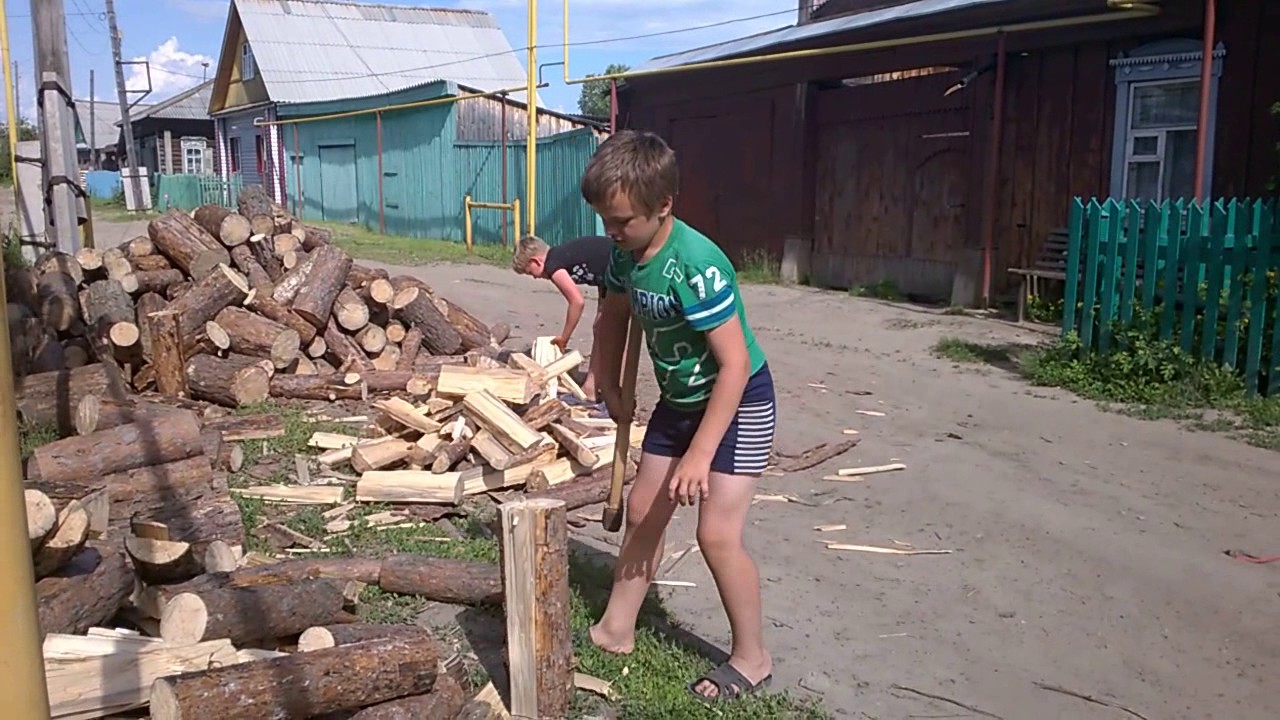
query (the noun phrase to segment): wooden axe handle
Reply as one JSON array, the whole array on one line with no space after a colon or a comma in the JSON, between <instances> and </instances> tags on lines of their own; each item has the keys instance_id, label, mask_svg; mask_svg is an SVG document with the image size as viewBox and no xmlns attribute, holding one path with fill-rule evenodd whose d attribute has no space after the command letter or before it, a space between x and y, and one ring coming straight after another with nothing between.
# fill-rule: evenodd
<instances>
[{"instance_id":1,"label":"wooden axe handle","mask_svg":"<svg viewBox=\"0 0 1280 720\"><path fill-rule=\"evenodd\" d=\"M618 423L612 466L611 482L607 504L602 516L602 520L606 530L610 532L616 532L621 528L622 522L623 489L625 480L626 464L629 458L631 427L631 419ZM636 403L635 389L637 377L640 347L643 341L641 323L633 314L629 319L629 325L622 377L621 396L624 402L630 401L633 415Z\"/></svg>"}]
</instances>

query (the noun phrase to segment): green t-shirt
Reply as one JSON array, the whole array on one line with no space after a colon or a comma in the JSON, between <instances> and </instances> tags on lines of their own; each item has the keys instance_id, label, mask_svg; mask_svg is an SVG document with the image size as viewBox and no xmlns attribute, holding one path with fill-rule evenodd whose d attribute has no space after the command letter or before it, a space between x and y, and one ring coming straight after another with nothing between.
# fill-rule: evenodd
<instances>
[{"instance_id":1,"label":"green t-shirt","mask_svg":"<svg viewBox=\"0 0 1280 720\"><path fill-rule=\"evenodd\" d=\"M741 324L754 373L765 364L765 357L748 326L733 266L725 254L709 238L676 218L670 236L654 257L640 264L631 253L614 247L605 276L605 286L608 292L629 292L633 312L641 321L660 390L664 400L676 409L691 410L701 408L708 401L719 367L705 335L737 314Z\"/></svg>"}]
</instances>

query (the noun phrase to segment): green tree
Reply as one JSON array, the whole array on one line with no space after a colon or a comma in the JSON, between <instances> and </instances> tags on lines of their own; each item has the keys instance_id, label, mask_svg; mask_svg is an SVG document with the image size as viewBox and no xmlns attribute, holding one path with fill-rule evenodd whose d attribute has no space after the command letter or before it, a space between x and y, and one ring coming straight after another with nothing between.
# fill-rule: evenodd
<instances>
[{"instance_id":1,"label":"green tree","mask_svg":"<svg viewBox=\"0 0 1280 720\"><path fill-rule=\"evenodd\" d=\"M8 125L0 122L0 185L9 186L13 185L12 170L8 140ZM20 119L18 131L18 141L25 141L38 139L39 135L37 129L24 119Z\"/></svg>"},{"instance_id":2,"label":"green tree","mask_svg":"<svg viewBox=\"0 0 1280 720\"><path fill-rule=\"evenodd\" d=\"M582 85L580 97L578 103L580 112L584 115L594 117L604 118L610 116L610 97L611 81L607 80L588 81ZM601 75L610 75L629 71L629 66L614 63L607 66ZM596 77L599 75L588 75L588 77Z\"/></svg>"}]
</instances>

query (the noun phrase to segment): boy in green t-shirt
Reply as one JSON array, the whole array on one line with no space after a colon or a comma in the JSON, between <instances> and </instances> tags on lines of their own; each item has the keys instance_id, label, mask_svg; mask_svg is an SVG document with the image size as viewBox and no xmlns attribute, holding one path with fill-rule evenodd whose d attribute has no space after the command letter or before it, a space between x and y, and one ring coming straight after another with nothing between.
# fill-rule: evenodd
<instances>
[{"instance_id":1,"label":"boy in green t-shirt","mask_svg":"<svg viewBox=\"0 0 1280 720\"><path fill-rule=\"evenodd\" d=\"M621 398L618 383L629 313L642 324L661 394L644 437L642 459L628 498L626 526L608 605L600 622L590 629L592 642L609 652L628 653L633 649L636 618L662 555L664 533L676 506L701 501L696 538L716 582L731 625L733 643L730 660L690 683L689 690L701 700L732 699L768 685L773 665L763 641L759 575L741 539L757 478L766 467L773 441L775 421L774 389L766 360L747 324L733 265L712 241L671 214L679 178L674 152L656 134L622 130L601 144L586 168L581 185L584 198L602 218L614 245L608 268L598 336L597 391L615 418L631 418L634 398Z\"/></svg>"}]
</instances>

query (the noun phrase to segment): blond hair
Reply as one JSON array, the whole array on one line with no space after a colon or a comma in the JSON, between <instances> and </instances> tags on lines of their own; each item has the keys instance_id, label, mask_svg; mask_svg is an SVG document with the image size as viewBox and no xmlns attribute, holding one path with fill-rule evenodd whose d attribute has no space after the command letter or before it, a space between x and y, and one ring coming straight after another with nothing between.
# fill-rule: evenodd
<instances>
[{"instance_id":1,"label":"blond hair","mask_svg":"<svg viewBox=\"0 0 1280 720\"><path fill-rule=\"evenodd\" d=\"M514 271L521 273L526 272L528 264L533 259L545 255L549 249L547 243L535 235L526 235L520 239L516 245L515 252L512 259L512 267Z\"/></svg>"},{"instance_id":2,"label":"blond hair","mask_svg":"<svg viewBox=\"0 0 1280 720\"><path fill-rule=\"evenodd\" d=\"M601 144L587 165L581 183L581 193L588 204L595 206L608 202L615 193L623 192L637 210L650 217L658 211L668 198L674 198L678 192L679 176L675 153L659 135L649 132L624 130L614 134Z\"/></svg>"}]
</instances>

